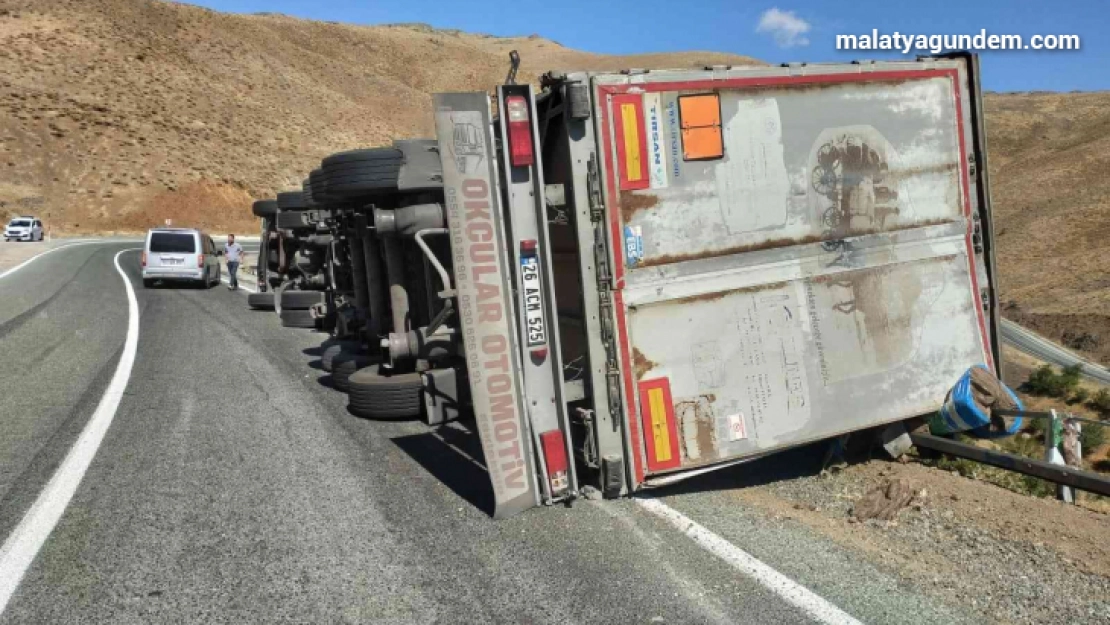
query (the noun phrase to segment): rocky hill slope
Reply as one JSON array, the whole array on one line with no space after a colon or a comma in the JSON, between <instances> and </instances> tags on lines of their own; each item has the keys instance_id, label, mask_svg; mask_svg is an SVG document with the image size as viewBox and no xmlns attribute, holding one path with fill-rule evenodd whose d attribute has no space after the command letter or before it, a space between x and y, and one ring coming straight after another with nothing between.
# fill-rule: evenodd
<instances>
[{"instance_id":1,"label":"rocky hill slope","mask_svg":"<svg viewBox=\"0 0 1110 625\"><path fill-rule=\"evenodd\" d=\"M534 79L539 68L566 67L605 68L757 63L745 57L707 53L613 57L573 51L538 37L503 38L439 31L420 25L367 27L300 20L278 15L229 15L187 5L148 0L0 0L0 214L36 211L62 232L142 229L172 213L180 221L218 229L253 227L244 208L250 199L297 185L322 156L340 150L386 143L393 137L428 136L432 92L490 87L505 79L508 50L519 49L524 60L523 79Z\"/></svg>"},{"instance_id":2,"label":"rocky hill slope","mask_svg":"<svg viewBox=\"0 0 1110 625\"><path fill-rule=\"evenodd\" d=\"M987 118L993 195L1001 277L1001 294L1006 316L1106 363L1110 361L1110 134L1110 92L1093 93L1044 93L988 95Z\"/></svg>"},{"instance_id":3,"label":"rocky hill slope","mask_svg":"<svg viewBox=\"0 0 1110 625\"><path fill-rule=\"evenodd\" d=\"M576 51L536 36L504 38L439 30L420 25L358 26L301 20L278 15L229 15L191 6L153 0L0 0L0 217L30 211L44 216L56 232L141 230L172 215L178 221L218 230L255 228L245 208L249 200L299 185L303 174L329 152L384 143L397 136L428 136L431 93L489 87L504 79L509 49L522 52L524 80L550 68L692 67L713 64L760 64L752 58L701 52L615 57ZM1008 315L1056 338L1110 360L1109 278L1103 262L1110 238L1110 93L1084 94L989 94L987 105L1003 296Z\"/></svg>"}]
</instances>

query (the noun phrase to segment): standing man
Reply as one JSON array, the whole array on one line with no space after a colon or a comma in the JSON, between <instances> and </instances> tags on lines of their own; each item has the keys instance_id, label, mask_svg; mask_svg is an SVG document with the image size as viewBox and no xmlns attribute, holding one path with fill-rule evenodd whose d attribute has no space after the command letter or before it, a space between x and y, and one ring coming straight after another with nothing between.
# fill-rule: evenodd
<instances>
[{"instance_id":1,"label":"standing man","mask_svg":"<svg viewBox=\"0 0 1110 625\"><path fill-rule=\"evenodd\" d=\"M235 242L235 235L229 233L225 250L227 265L229 276L229 290L238 290L237 271L241 262L242 252L241 246Z\"/></svg>"}]
</instances>

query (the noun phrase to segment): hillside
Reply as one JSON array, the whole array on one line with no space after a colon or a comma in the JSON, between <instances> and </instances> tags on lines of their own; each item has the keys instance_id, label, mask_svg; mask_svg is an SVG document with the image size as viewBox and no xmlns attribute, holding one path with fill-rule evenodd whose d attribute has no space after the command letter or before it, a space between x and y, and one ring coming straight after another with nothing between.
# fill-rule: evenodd
<instances>
[{"instance_id":1,"label":"hillside","mask_svg":"<svg viewBox=\"0 0 1110 625\"><path fill-rule=\"evenodd\" d=\"M168 217L217 230L254 230L245 208L250 200L298 185L304 174L329 152L386 143L393 137L429 135L431 93L491 87L504 79L509 49L521 51L525 81L550 68L694 67L710 64L760 64L752 58L704 52L617 57L578 52L537 36L503 38L432 29L424 25L358 26L301 20L278 15L230 15L190 6L151 0L0 0L0 205L0 217L27 211L43 215L56 232L141 230ZM987 103L1002 292L1007 315L1056 338L1110 361L1110 320L1104 288L1110 285L1101 261L1110 239L1110 93L1084 94L988 94Z\"/></svg>"},{"instance_id":2,"label":"hillside","mask_svg":"<svg viewBox=\"0 0 1110 625\"><path fill-rule=\"evenodd\" d=\"M1001 291L1004 315L1106 363L1110 360L1110 272L1106 260L1110 254L1110 93L1055 93L988 95L986 99L991 174L1001 275Z\"/></svg>"},{"instance_id":3,"label":"hillside","mask_svg":"<svg viewBox=\"0 0 1110 625\"><path fill-rule=\"evenodd\" d=\"M191 6L147 0L0 0L0 172L0 214L35 210L59 231L142 230L168 215L214 229L255 227L244 208L249 200L297 185L321 157L336 151L385 143L394 137L429 135L432 92L493 87L506 77L509 49L520 49L524 62L522 79L535 79L538 71L558 67L609 68L756 62L744 57L706 53L612 57L573 51L538 37L500 38L434 30L420 25L366 27L300 20L277 15L229 15Z\"/></svg>"}]
</instances>

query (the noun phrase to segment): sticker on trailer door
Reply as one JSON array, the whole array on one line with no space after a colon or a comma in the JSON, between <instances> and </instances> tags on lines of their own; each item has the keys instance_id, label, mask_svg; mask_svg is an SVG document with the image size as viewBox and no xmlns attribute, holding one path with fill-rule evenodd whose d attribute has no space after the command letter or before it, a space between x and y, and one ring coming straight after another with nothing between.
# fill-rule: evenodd
<instances>
[{"instance_id":1,"label":"sticker on trailer door","mask_svg":"<svg viewBox=\"0 0 1110 625\"><path fill-rule=\"evenodd\" d=\"M644 94L645 119L649 159L648 165L650 180L650 185L652 189L664 188L668 187L667 154L668 147L666 139L664 114L660 94L656 93Z\"/></svg>"},{"instance_id":2,"label":"sticker on trailer door","mask_svg":"<svg viewBox=\"0 0 1110 625\"><path fill-rule=\"evenodd\" d=\"M534 347L546 344L546 325L543 310L542 285L539 272L538 258L534 255L521 256L521 270L523 305L525 316L527 347Z\"/></svg>"},{"instance_id":3,"label":"sticker on trailer door","mask_svg":"<svg viewBox=\"0 0 1110 625\"><path fill-rule=\"evenodd\" d=\"M740 440L744 440L748 437L744 420L744 415L741 413L728 415L729 441L734 442Z\"/></svg>"},{"instance_id":4,"label":"sticker on trailer door","mask_svg":"<svg viewBox=\"0 0 1110 625\"><path fill-rule=\"evenodd\" d=\"M634 267L644 258L644 247L641 226L625 226L624 233L626 264L630 267Z\"/></svg>"}]
</instances>

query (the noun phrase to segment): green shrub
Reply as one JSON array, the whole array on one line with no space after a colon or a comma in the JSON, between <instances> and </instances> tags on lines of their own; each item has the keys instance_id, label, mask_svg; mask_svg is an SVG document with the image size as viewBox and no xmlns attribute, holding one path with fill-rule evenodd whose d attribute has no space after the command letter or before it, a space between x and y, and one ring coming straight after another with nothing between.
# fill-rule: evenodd
<instances>
[{"instance_id":1,"label":"green shrub","mask_svg":"<svg viewBox=\"0 0 1110 625\"><path fill-rule=\"evenodd\" d=\"M1057 486L1053 483L1036 477L1022 474L1021 477L1021 487L1018 491L1032 496L1041 497L1050 497L1055 496Z\"/></svg>"},{"instance_id":2,"label":"green shrub","mask_svg":"<svg viewBox=\"0 0 1110 625\"><path fill-rule=\"evenodd\" d=\"M1080 437L1080 441L1083 455L1086 456L1105 443L1108 437L1107 430L1109 426L1105 426L1088 423L1083 423Z\"/></svg>"},{"instance_id":3,"label":"green shrub","mask_svg":"<svg viewBox=\"0 0 1110 625\"><path fill-rule=\"evenodd\" d=\"M1080 387L1075 389L1068 403L1073 404L1085 404L1090 398L1090 393L1088 389L1083 387Z\"/></svg>"},{"instance_id":4,"label":"green shrub","mask_svg":"<svg viewBox=\"0 0 1110 625\"><path fill-rule=\"evenodd\" d=\"M1062 398L1068 396L1078 387L1081 371L1081 364L1066 368L1058 375L1051 366L1046 364L1034 371L1027 381L1026 386L1031 393L1038 395Z\"/></svg>"},{"instance_id":5,"label":"green shrub","mask_svg":"<svg viewBox=\"0 0 1110 625\"><path fill-rule=\"evenodd\" d=\"M1089 407L1104 414L1110 414L1110 391L1104 388L1099 390L1088 402Z\"/></svg>"}]
</instances>

